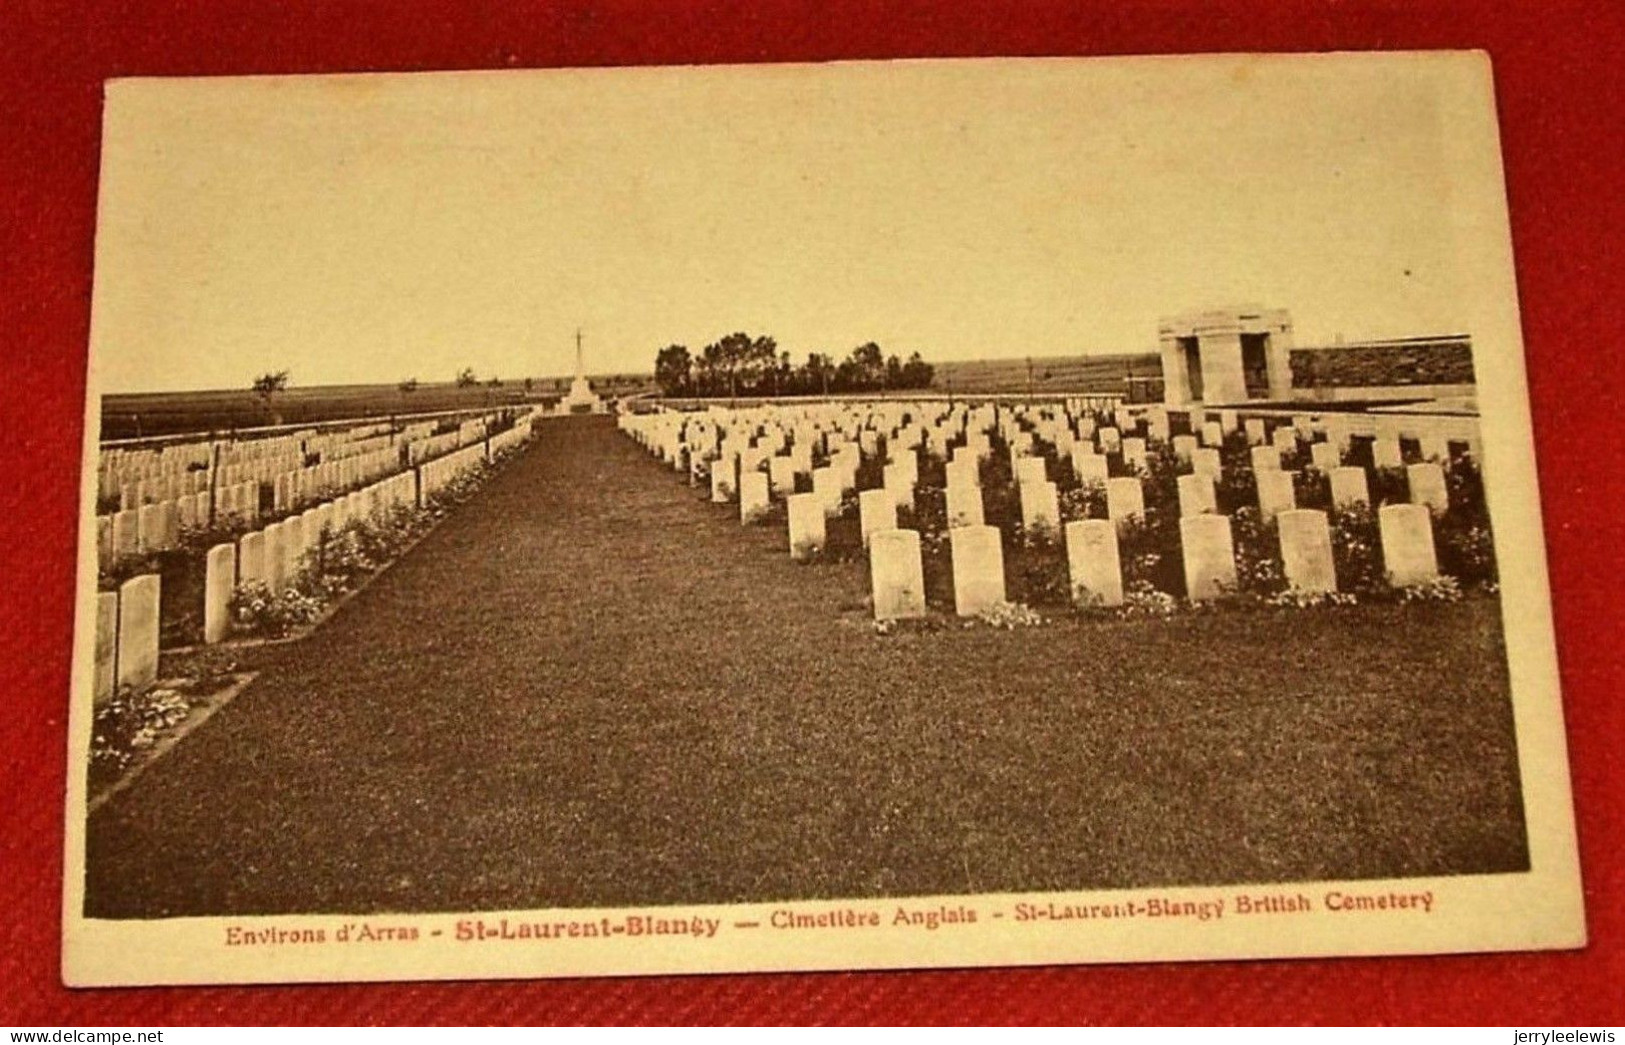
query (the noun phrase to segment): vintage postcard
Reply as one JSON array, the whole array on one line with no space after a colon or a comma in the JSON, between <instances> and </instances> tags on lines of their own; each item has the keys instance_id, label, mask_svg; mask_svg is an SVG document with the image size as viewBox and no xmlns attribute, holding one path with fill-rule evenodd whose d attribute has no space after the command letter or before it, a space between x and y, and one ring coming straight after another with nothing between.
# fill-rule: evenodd
<instances>
[{"instance_id":1,"label":"vintage postcard","mask_svg":"<svg viewBox=\"0 0 1625 1045\"><path fill-rule=\"evenodd\" d=\"M1585 930L1491 67L1482 53L1016 60L125 80L107 84L94 283L66 825L64 979L74 985L524 977L1426 953L1582 947Z\"/></svg>"}]
</instances>

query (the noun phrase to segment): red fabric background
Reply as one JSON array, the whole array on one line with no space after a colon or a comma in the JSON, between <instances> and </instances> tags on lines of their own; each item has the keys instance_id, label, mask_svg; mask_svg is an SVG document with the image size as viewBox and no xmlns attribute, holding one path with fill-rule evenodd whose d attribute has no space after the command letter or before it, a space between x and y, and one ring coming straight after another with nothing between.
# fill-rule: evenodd
<instances>
[{"instance_id":1,"label":"red fabric background","mask_svg":"<svg viewBox=\"0 0 1625 1045\"><path fill-rule=\"evenodd\" d=\"M1501 7L1464 0L1118 0L1091 5L808 2L425 2L150 0L58 4L14 0L0 7L0 312L4 438L0 440L0 701L4 702L0 827L0 1024L664 1022L1446 1022L1531 1024L1625 1022L1625 868L1622 864L1625 714L1619 634L1623 446L1619 432L1622 271L1620 68L1625 50L1625 9L1615 0ZM1471 47L1491 51L1497 75L1592 941L1583 953L941 972L267 988L67 991L58 982L64 727L71 628L72 569L103 78L125 75L324 72L913 57Z\"/></svg>"}]
</instances>

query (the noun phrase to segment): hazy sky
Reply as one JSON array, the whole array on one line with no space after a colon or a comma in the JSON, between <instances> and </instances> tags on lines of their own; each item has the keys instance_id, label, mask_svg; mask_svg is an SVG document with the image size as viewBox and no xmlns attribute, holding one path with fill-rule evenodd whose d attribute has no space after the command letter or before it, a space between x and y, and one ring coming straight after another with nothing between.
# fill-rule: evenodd
<instances>
[{"instance_id":1,"label":"hazy sky","mask_svg":"<svg viewBox=\"0 0 1625 1045\"><path fill-rule=\"evenodd\" d=\"M1401 55L1384 60L1203 59L930 62L375 76L130 80L109 85L92 338L103 391L246 386L257 372L289 368L295 384L448 379L463 366L506 378L571 372L574 329L584 327L589 372L650 370L656 349L675 340L696 349L730 330L772 334L799 361L814 349L841 355L865 340L934 360L1152 350L1159 315L1238 302L1290 308L1302 342L1470 331L1464 288L1438 68Z\"/></svg>"}]
</instances>

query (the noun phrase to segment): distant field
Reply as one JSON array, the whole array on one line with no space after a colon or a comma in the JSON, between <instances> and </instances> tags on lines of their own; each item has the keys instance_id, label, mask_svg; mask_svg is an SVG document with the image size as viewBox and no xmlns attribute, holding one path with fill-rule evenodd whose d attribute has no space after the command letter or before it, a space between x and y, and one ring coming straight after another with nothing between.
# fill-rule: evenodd
<instances>
[{"instance_id":1,"label":"distant field","mask_svg":"<svg viewBox=\"0 0 1625 1045\"><path fill-rule=\"evenodd\" d=\"M237 429L275 424L305 424L364 416L476 409L531 402L552 402L567 390L570 378L533 379L528 390L521 381L461 388L449 383L424 384L408 394L392 384L292 388L277 397L274 416L248 389L196 392L111 395L103 399L102 434L103 440ZM1161 362L1156 352L936 362L932 392L962 395L1032 392L1039 395L1124 393L1127 377L1161 379ZM1336 387L1472 381L1471 349L1469 344L1423 341L1357 344L1336 348L1299 348L1292 353L1294 384L1300 387ZM594 389L604 396L624 396L658 392L651 373L590 376Z\"/></svg>"},{"instance_id":2,"label":"distant field","mask_svg":"<svg viewBox=\"0 0 1625 1045\"><path fill-rule=\"evenodd\" d=\"M423 384L407 393L394 384L295 387L277 395L270 409L248 389L163 393L116 394L102 397L102 440L241 429L277 424L299 425L367 416L457 410L475 410L506 405L556 400L568 387L570 378L533 379L528 391L522 381L461 387L451 383ZM607 395L633 394L653 388L651 376L622 374L588 378L599 393Z\"/></svg>"},{"instance_id":3,"label":"distant field","mask_svg":"<svg viewBox=\"0 0 1625 1045\"><path fill-rule=\"evenodd\" d=\"M958 394L995 393L1019 393L1031 390L1036 393L1120 393L1125 391L1125 376L1161 376L1160 358L1154 353L1086 356L1036 357L1030 360L1031 379L1029 383L1029 361L1025 359L991 360L935 363L934 389Z\"/></svg>"}]
</instances>

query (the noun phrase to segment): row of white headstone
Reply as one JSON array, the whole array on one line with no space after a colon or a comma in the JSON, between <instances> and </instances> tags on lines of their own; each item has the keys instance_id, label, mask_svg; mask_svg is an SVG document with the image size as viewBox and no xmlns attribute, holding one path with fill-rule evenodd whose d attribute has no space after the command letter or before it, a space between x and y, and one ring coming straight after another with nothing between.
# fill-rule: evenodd
<instances>
[{"instance_id":1,"label":"row of white headstone","mask_svg":"<svg viewBox=\"0 0 1625 1045\"><path fill-rule=\"evenodd\" d=\"M873 606L876 620L926 615L920 534L908 529L876 529L867 534ZM1122 605L1125 597L1117 526L1108 518L1068 522L1063 528L1071 591L1077 604L1109 607ZM984 613L1006 598L1002 534L996 526L965 524L948 530L956 614L969 617ZM1225 515L1201 514L1180 519L1181 558L1189 601L1204 602L1236 590L1238 577L1231 520ZM1294 508L1276 515L1280 554L1287 585L1298 592L1318 594L1337 592L1338 584L1327 512ZM1424 505L1389 504L1378 510L1382 555L1389 582L1397 588L1420 584L1439 577L1430 512Z\"/></svg>"},{"instance_id":2,"label":"row of white headstone","mask_svg":"<svg viewBox=\"0 0 1625 1045\"><path fill-rule=\"evenodd\" d=\"M436 421L420 422L393 433L388 424L366 423L341 431L304 430L294 434L236 440L192 441L150 450L104 447L99 464L99 496L118 495L123 510L171 499L206 489L252 481L273 484L283 475L304 469L307 458L316 457L316 465L332 471L341 463L359 457L398 461L404 445L411 464L483 440L496 414L487 414L463 422L456 431L434 437Z\"/></svg>"},{"instance_id":3,"label":"row of white headstone","mask_svg":"<svg viewBox=\"0 0 1625 1045\"><path fill-rule=\"evenodd\" d=\"M268 482L276 474L302 464L307 455L315 454L325 461L377 449L380 439L386 446L392 439L388 423L364 422L339 430L304 429L290 433L218 439L185 440L156 447L104 446L99 463L100 495L120 494L122 507L131 507L213 485L230 485L252 479ZM209 476L210 471L219 471L218 477Z\"/></svg>"},{"instance_id":4,"label":"row of white headstone","mask_svg":"<svg viewBox=\"0 0 1625 1045\"><path fill-rule=\"evenodd\" d=\"M143 504L97 518L99 568L106 570L123 558L175 547L182 529L212 525L251 525L260 518L260 482L251 480ZM278 514L292 513L405 471L399 451L387 444L388 436L371 436L361 443L372 448L360 453L343 453L332 460L279 473L272 477L272 510ZM531 416L526 416L517 424L483 443L423 460L419 467L427 472L431 494L463 466L439 463L450 456L464 463L476 455L499 451L503 444L530 432ZM438 445L443 448L461 445L465 437L486 432L483 420L476 426L465 425ZM282 458L266 456L265 463L276 464ZM381 437L386 445L374 445Z\"/></svg>"},{"instance_id":5,"label":"row of white headstone","mask_svg":"<svg viewBox=\"0 0 1625 1045\"><path fill-rule=\"evenodd\" d=\"M166 550L177 545L182 529L208 526L211 522L211 497L213 501L212 521L216 524L252 524L260 517L259 483L248 482L213 490L209 490L96 517L99 570L107 570L120 560L136 555Z\"/></svg>"},{"instance_id":6,"label":"row of white headstone","mask_svg":"<svg viewBox=\"0 0 1625 1045\"><path fill-rule=\"evenodd\" d=\"M533 429L528 419L490 438L486 444L470 447L366 485L208 550L204 564L203 642L215 645L229 636L232 599L240 586L257 581L278 592L295 580L308 555L321 547L321 542L351 522L372 518L398 505L418 504L481 460L518 447L530 438ZM95 611L93 691L97 703L110 699L121 685L141 689L151 684L157 676L160 637L161 579L154 573L126 579L117 590L97 593Z\"/></svg>"},{"instance_id":7,"label":"row of white headstone","mask_svg":"<svg viewBox=\"0 0 1625 1045\"><path fill-rule=\"evenodd\" d=\"M401 505L421 506L459 475L530 438L532 429L529 423L518 425L485 443L464 448L320 504L230 542L214 546L208 551L205 567L204 639L207 645L222 641L229 632L231 602L238 587L253 582L263 583L273 592L279 592L295 580L307 556L319 551L324 540L354 522L368 521Z\"/></svg>"},{"instance_id":8,"label":"row of white headstone","mask_svg":"<svg viewBox=\"0 0 1625 1045\"><path fill-rule=\"evenodd\" d=\"M731 501L736 486L742 523L760 517L775 495L786 498L789 549L792 557L807 559L825 545L827 519L839 513L842 497L853 489L858 456L870 447L861 429L856 450L839 449L826 468L812 468L811 440L798 437L785 455L782 431L750 449L767 451L766 472L745 452L727 453L710 432L691 444L686 431L657 421L622 423L627 431L677 468L708 451L713 501ZM1064 532L1074 594L1081 601L1113 607L1124 600L1117 528L1145 511L1140 478L1107 476L1105 453L1121 453L1129 463L1144 466L1146 440L1101 427L1091 418L1069 419L1064 446L1081 481L1105 484L1108 519L1067 523ZM1220 473L1218 446L1237 418L1202 423L1200 435L1166 436L1166 425L1148 424L1153 440L1159 431L1193 472L1179 477L1182 556L1190 599L1204 601L1236 586L1236 566L1230 519L1217 513L1214 483ZM925 613L919 533L897 529L897 507L913 503L918 458L912 445L895 451L889 438L884 487L858 493L860 528L869 550L875 614L881 619ZM1292 474L1281 470L1282 456L1315 430L1307 423L1281 426L1267 443L1262 419L1246 421L1262 513L1276 521L1287 583L1304 592L1336 591L1329 520L1325 512L1296 508ZM1004 598L1002 539L997 528L983 525L979 465L991 448L967 418L964 439L947 464L947 504L957 612L974 616ZM1385 563L1391 583L1404 587L1437 577L1430 510L1448 509L1442 467L1432 461L1408 466L1413 504L1385 506L1378 514ZM1002 421L997 411L979 422L997 427L1009 439L1025 527L1061 529L1056 483L1047 480L1045 458L1032 456L1032 433ZM1370 502L1364 469L1340 465L1348 445L1330 441L1312 445L1312 461L1330 474L1335 504ZM812 473L813 492L794 494L796 475Z\"/></svg>"}]
</instances>

